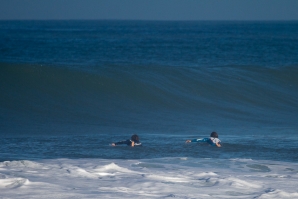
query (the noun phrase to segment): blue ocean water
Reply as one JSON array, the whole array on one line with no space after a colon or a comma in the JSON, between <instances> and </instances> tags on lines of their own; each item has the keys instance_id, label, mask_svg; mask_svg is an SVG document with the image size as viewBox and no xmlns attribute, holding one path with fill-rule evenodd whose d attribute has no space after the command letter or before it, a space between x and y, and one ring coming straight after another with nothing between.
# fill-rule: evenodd
<instances>
[{"instance_id":1,"label":"blue ocean water","mask_svg":"<svg viewBox=\"0 0 298 199\"><path fill-rule=\"evenodd\" d=\"M242 158L296 162L298 157L298 22L266 22L182 21L178 22L172 21L0 21L0 161L26 159L75 158L116 158L125 159L179 157L220 158ZM184 144L184 140L209 136L212 131L217 131L224 146L220 149L200 144ZM110 147L109 143L129 138L134 133L139 135L143 144L141 148L119 147Z\"/></svg>"}]
</instances>

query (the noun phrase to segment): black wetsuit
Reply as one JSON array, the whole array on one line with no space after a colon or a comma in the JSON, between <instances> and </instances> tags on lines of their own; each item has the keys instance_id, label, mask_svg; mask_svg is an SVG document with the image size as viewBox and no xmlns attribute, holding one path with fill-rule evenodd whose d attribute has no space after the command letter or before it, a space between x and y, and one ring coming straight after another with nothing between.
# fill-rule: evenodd
<instances>
[{"instance_id":1,"label":"black wetsuit","mask_svg":"<svg viewBox=\"0 0 298 199\"><path fill-rule=\"evenodd\" d=\"M116 142L115 145L118 145L125 144L129 146L131 146L132 142L131 140L124 140L122 141ZM135 146L139 146L142 144L138 141L135 141L134 144Z\"/></svg>"}]
</instances>

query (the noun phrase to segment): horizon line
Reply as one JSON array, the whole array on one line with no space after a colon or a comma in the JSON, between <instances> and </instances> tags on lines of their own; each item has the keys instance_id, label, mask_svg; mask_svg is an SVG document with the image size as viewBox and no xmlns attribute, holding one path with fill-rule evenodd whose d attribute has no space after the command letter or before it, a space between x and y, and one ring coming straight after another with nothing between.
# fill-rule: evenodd
<instances>
[{"instance_id":1,"label":"horizon line","mask_svg":"<svg viewBox=\"0 0 298 199\"><path fill-rule=\"evenodd\" d=\"M164 22L205 22L219 21L226 22L273 22L293 22L297 21L298 23L298 19L186 19L188 20L184 19L0 19L0 21L146 21L159 22L157 21Z\"/></svg>"}]
</instances>

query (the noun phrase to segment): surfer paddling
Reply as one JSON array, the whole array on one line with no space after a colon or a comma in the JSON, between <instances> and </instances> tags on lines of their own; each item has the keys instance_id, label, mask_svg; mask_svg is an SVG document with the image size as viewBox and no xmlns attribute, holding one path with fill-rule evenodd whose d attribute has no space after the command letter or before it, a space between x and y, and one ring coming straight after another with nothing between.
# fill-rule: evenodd
<instances>
[{"instance_id":1,"label":"surfer paddling","mask_svg":"<svg viewBox=\"0 0 298 199\"><path fill-rule=\"evenodd\" d=\"M186 143L195 142L204 142L209 144L213 146L221 147L221 142L218 138L218 134L216 132L212 132L210 136L210 138L204 138L198 139L186 140Z\"/></svg>"},{"instance_id":2,"label":"surfer paddling","mask_svg":"<svg viewBox=\"0 0 298 199\"><path fill-rule=\"evenodd\" d=\"M138 135L134 134L135 135L132 135L130 139L121 141L114 143L110 144L113 146L121 145L126 144L126 145L134 147L135 146L140 146L141 144L140 140L139 139Z\"/></svg>"}]
</instances>

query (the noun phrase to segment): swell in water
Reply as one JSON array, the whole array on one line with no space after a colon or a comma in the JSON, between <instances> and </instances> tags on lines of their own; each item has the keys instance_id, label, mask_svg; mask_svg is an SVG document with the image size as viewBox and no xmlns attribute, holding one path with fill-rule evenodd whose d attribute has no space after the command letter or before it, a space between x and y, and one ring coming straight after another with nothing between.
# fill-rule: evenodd
<instances>
[{"instance_id":1,"label":"swell in water","mask_svg":"<svg viewBox=\"0 0 298 199\"><path fill-rule=\"evenodd\" d=\"M297 97L298 81L298 70L296 66L282 67L278 68L241 66L207 67L202 68L157 66L119 66L99 67L90 72L76 69L35 65L2 64L0 68L1 94L1 119L2 127L7 130L15 128L14 124L24 125L33 123L37 125L46 123L69 124L77 124L150 129L165 126L174 126L182 128L186 126L204 126L208 125L235 126L243 125L254 126L296 126L298 107Z\"/></svg>"}]
</instances>

